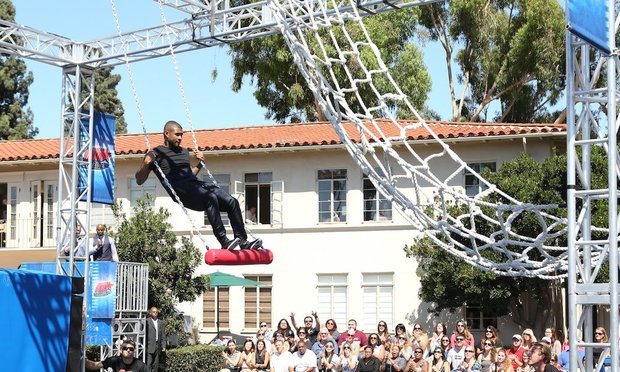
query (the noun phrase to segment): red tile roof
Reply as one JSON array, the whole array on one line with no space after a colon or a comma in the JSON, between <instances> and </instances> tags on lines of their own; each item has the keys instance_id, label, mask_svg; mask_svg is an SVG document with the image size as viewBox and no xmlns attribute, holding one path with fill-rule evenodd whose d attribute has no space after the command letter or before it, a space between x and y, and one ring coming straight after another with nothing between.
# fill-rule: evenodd
<instances>
[{"instance_id":1,"label":"red tile roof","mask_svg":"<svg viewBox=\"0 0 620 372\"><path fill-rule=\"evenodd\" d=\"M343 144L329 122L316 122L314 123L280 124L214 129L196 130L195 132L199 146L205 151L228 150L259 149L330 145ZM566 132L566 126L562 124L539 124L485 123L429 121L430 128L441 138L498 137L510 135L526 135L556 132L554 133ZM0 141L0 161L28 160L58 158L60 141L56 139L43 139ZM147 150L143 134L127 134L116 136L116 155L141 154ZM432 138L424 128L407 130L407 139L412 140L428 140ZM398 128L387 120L379 120L379 127L389 137L398 135ZM162 144L162 133L149 133L150 146ZM359 138L359 134L352 124L344 124L352 139ZM187 132L183 144L188 147L193 147L191 138ZM417 122L402 120L398 122L400 126L412 125Z\"/></svg>"}]
</instances>

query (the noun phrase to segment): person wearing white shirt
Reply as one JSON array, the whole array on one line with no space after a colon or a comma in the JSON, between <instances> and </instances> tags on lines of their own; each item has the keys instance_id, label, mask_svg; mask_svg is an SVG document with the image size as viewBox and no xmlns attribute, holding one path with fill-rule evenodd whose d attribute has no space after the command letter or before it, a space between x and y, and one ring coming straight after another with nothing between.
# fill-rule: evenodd
<instances>
[{"instance_id":1,"label":"person wearing white shirt","mask_svg":"<svg viewBox=\"0 0 620 372\"><path fill-rule=\"evenodd\" d=\"M283 340L279 339L274 342L276 350L271 356L270 363L270 372L293 372L293 356L284 346Z\"/></svg>"},{"instance_id":2,"label":"person wearing white shirt","mask_svg":"<svg viewBox=\"0 0 620 372\"><path fill-rule=\"evenodd\" d=\"M305 341L299 341L297 344L297 351L293 355L293 364L295 372L316 372L317 366L317 357L311 350L307 350L307 346Z\"/></svg>"}]
</instances>

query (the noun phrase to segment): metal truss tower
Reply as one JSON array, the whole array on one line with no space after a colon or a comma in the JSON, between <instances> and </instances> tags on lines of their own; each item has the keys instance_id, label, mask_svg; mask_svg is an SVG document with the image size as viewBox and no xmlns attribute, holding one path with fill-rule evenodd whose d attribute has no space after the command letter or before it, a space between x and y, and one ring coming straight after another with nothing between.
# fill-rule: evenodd
<instances>
[{"instance_id":1,"label":"metal truss tower","mask_svg":"<svg viewBox=\"0 0 620 372\"><path fill-rule=\"evenodd\" d=\"M601 371L605 363L605 371L620 372L619 359L619 325L620 320L618 270L618 177L620 173L617 140L618 131L617 100L618 52L615 47L616 34L618 25L618 1L608 0L610 12L607 23L608 35L612 42L611 55L607 56L567 31L566 41L567 47L567 108L568 220L568 238L569 260L568 277L570 365L572 371ZM608 156L607 173L608 187L604 189L594 189L592 184L593 172L591 162L592 151L596 147L604 147ZM608 233L603 234L592 230L592 213L597 201L608 201ZM595 329L595 313L602 314L608 313L610 326L608 342L600 344L593 341ZM578 357L578 348L585 348L585 358ZM592 265L594 255L602 257L596 264Z\"/></svg>"}]
</instances>

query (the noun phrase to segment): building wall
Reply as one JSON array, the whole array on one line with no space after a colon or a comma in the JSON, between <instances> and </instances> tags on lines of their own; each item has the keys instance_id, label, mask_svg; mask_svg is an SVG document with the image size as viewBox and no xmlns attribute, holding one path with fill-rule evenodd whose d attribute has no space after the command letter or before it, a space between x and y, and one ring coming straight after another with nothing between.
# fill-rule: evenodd
<instances>
[{"instance_id":1,"label":"building wall","mask_svg":"<svg viewBox=\"0 0 620 372\"><path fill-rule=\"evenodd\" d=\"M416 274L416 262L405 257L403 250L418 234L393 207L393 221L377 222L363 222L362 172L344 150L331 148L326 150L297 148L292 150L233 153L229 155L207 156L207 162L211 173L230 173L231 183L242 187L243 175L250 172L273 172L273 181L283 181L282 224L250 226L254 233L264 239L265 247L274 252L274 262L267 266L213 267L202 265L197 274L207 274L218 270L238 276L259 274L272 275L272 319L264 319L275 327L276 322L294 312L300 324L304 316L317 308L318 276L324 274L346 274L347 318L356 318L364 331L375 331L376 324L364 327L363 299L363 275L375 273L387 274L392 277L393 308L390 319L384 319L392 329L398 323L411 324L416 321L425 324L427 330L431 330L437 319L427 313L428 304L421 303L418 297L420 282ZM540 161L551 154L551 139L530 138L525 142L521 140L491 140L487 139L455 143L451 147L467 162L497 162L497 167L525 150ZM319 223L318 215L317 172L321 169L347 169L347 222ZM32 218L31 186L33 181L57 182L57 163L45 162L36 166L29 164L9 168L0 164L2 182L20 186L18 216L25 218ZM141 156L118 158L116 168L116 196L127 214L130 210L129 185L141 160ZM230 330L236 333L252 333L257 329L244 326L244 288L230 288ZM166 208L172 212L171 223L178 235L187 235L190 226L180 210L157 182L155 206ZM210 339L215 329L202 326L203 299L199 297L195 302L181 304L181 308L193 317L204 341ZM209 247L220 248L210 232L210 226L203 226L203 213L191 211L191 215L206 236ZM456 167L444 158L430 163L438 174L445 176L455 171ZM508 316L499 320L506 343L517 329ZM439 318L452 328L458 318L463 318L463 313L451 314L445 313ZM460 174L452 180L450 186L460 190L464 187L464 175ZM434 145L417 145L422 155L438 151ZM413 196L412 186L400 182L399 187L408 195ZM233 185L230 193L236 192ZM320 313L323 323L326 318Z\"/></svg>"}]
</instances>

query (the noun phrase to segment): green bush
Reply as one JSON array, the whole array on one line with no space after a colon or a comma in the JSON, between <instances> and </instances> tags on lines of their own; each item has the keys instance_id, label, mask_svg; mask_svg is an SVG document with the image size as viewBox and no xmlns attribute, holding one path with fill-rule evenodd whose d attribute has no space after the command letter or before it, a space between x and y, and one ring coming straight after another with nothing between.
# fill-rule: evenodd
<instances>
[{"instance_id":1,"label":"green bush","mask_svg":"<svg viewBox=\"0 0 620 372\"><path fill-rule=\"evenodd\" d=\"M223 362L222 352L224 348L220 346L201 345L187 346L166 350L166 371L183 371L192 372L196 371L213 372L217 372L222 368Z\"/></svg>"}]
</instances>

